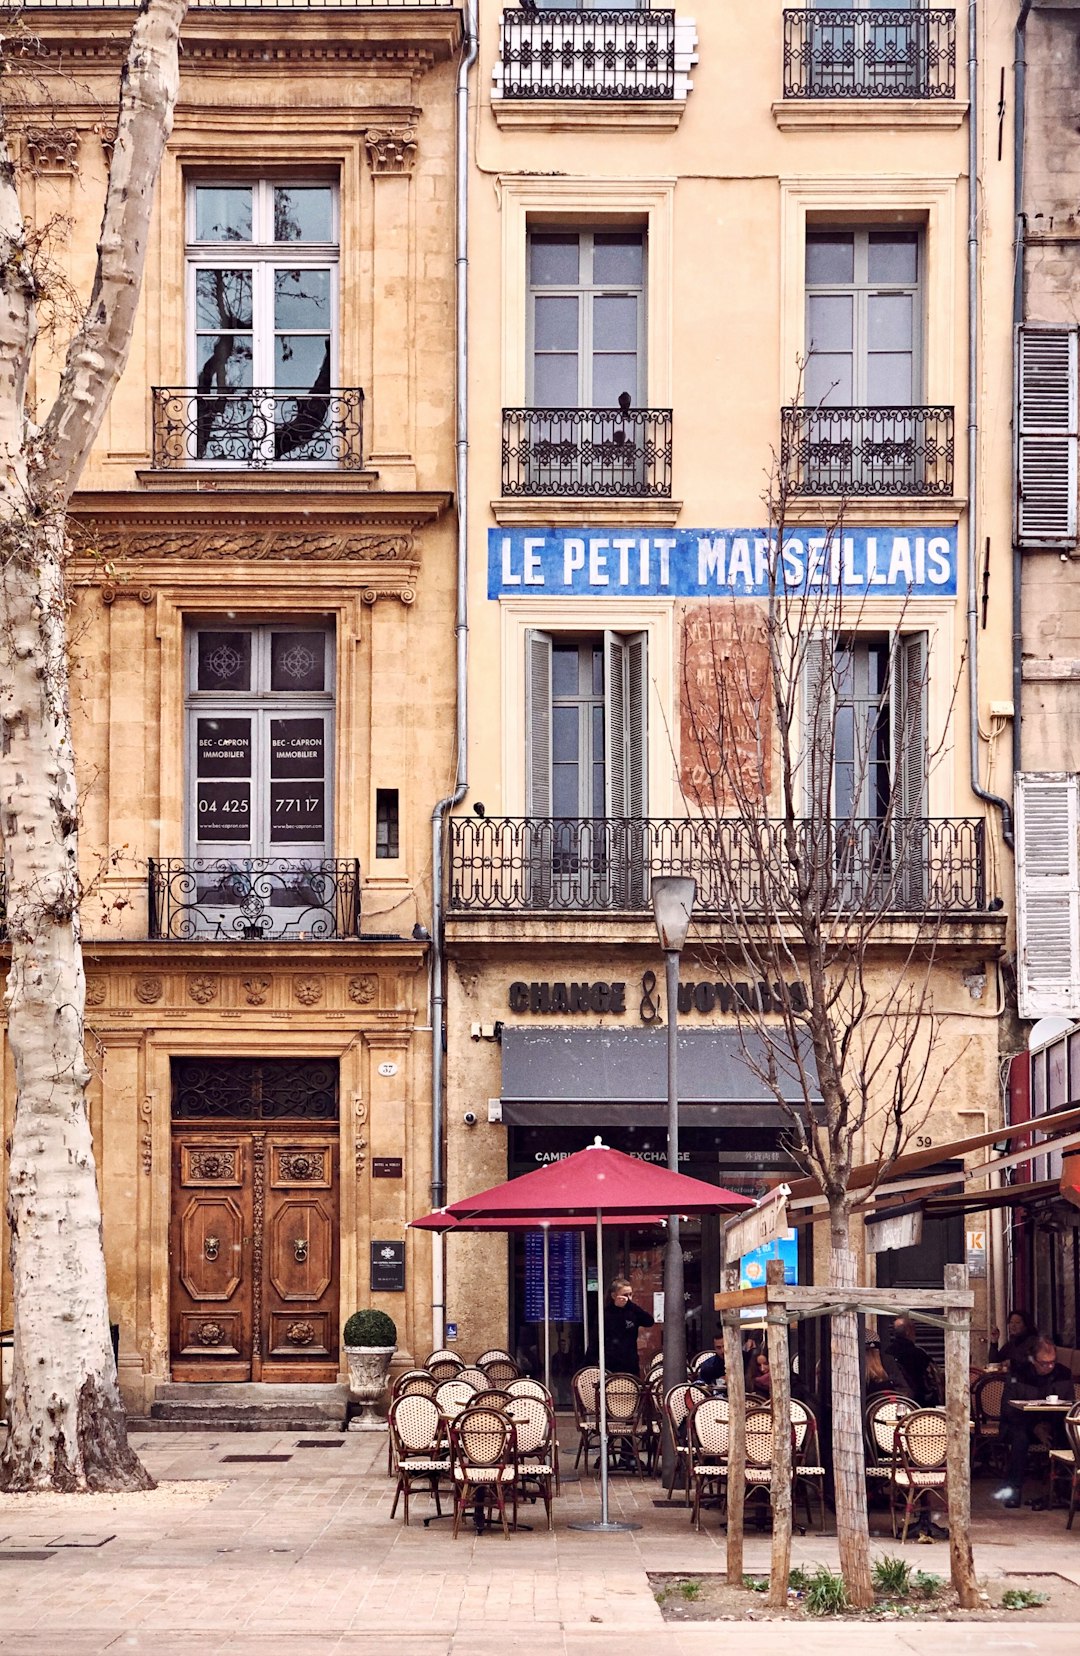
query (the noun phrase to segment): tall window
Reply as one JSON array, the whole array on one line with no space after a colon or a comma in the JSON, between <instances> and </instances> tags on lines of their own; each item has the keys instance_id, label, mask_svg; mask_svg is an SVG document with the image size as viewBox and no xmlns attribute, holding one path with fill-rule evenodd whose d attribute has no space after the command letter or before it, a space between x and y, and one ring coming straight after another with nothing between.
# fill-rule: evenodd
<instances>
[{"instance_id":1,"label":"tall window","mask_svg":"<svg viewBox=\"0 0 1080 1656\"><path fill-rule=\"evenodd\" d=\"M529 404L535 408L616 409L624 396L636 407L646 402L645 357L645 237L639 231L533 231L529 238Z\"/></svg>"},{"instance_id":2,"label":"tall window","mask_svg":"<svg viewBox=\"0 0 1080 1656\"><path fill-rule=\"evenodd\" d=\"M812 10L828 15L808 18L811 84L821 96L919 96L927 81L929 38L924 15L924 0L813 0Z\"/></svg>"},{"instance_id":3,"label":"tall window","mask_svg":"<svg viewBox=\"0 0 1080 1656\"><path fill-rule=\"evenodd\" d=\"M190 319L190 382L197 394L194 459L237 464L310 461L331 458L327 448L328 394L336 380L337 241L335 189L329 183L286 183L264 180L248 182L193 183L188 190L188 312Z\"/></svg>"},{"instance_id":4,"label":"tall window","mask_svg":"<svg viewBox=\"0 0 1080 1656\"><path fill-rule=\"evenodd\" d=\"M330 630L316 621L243 626L216 623L190 630L188 637L188 845L192 856L226 860L229 866L242 867L245 859L283 859L315 862L332 854L331 797L333 722L333 640Z\"/></svg>"},{"instance_id":5,"label":"tall window","mask_svg":"<svg viewBox=\"0 0 1080 1656\"><path fill-rule=\"evenodd\" d=\"M807 406L872 407L909 406L920 400L920 238L917 231L891 230L809 230L806 240L807 352L804 397Z\"/></svg>"}]
</instances>

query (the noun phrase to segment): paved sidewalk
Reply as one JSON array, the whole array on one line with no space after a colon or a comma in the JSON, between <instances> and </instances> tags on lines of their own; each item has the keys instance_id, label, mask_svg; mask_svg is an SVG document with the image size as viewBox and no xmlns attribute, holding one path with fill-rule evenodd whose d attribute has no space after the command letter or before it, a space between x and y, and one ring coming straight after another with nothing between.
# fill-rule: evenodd
<instances>
[{"instance_id":1,"label":"paved sidewalk","mask_svg":"<svg viewBox=\"0 0 1080 1656\"><path fill-rule=\"evenodd\" d=\"M683 1506L655 1506L656 1483L613 1479L612 1514L635 1518L643 1528L627 1535L589 1535L568 1529L571 1519L596 1515L599 1494L592 1476L566 1483L552 1535L531 1506L521 1516L537 1528L504 1540L498 1531L452 1539L450 1523L421 1525L430 1503L417 1499L410 1529L389 1518L392 1485L385 1475L385 1438L346 1434L332 1448L302 1447L299 1434L160 1434L134 1439L150 1470L164 1482L156 1494L120 1498L0 1497L0 1651L6 1656L93 1656L106 1651L178 1656L478 1656L621 1656L640 1647L653 1656L686 1656L751 1643L756 1656L790 1651L797 1640L799 1656L874 1649L874 1656L933 1649L945 1634L928 1623L854 1624L664 1624L645 1571L705 1573L724 1569L724 1538L713 1512L696 1535ZM972 1528L980 1574L992 1577L1040 1572L1080 1581L1080 1531L1065 1532L1063 1514L1024 1511L978 1518ZM956 1651L1076 1654L1080 1625L1027 1624L1019 1617L1003 1623L949 1626L948 1643ZM812 1534L794 1541L793 1562L835 1564L835 1542ZM913 1565L948 1575L947 1547L909 1548ZM768 1537L748 1537L747 1569L767 1569ZM269 1462L224 1460L234 1455L289 1457ZM885 1539L878 1550L900 1550Z\"/></svg>"}]
</instances>

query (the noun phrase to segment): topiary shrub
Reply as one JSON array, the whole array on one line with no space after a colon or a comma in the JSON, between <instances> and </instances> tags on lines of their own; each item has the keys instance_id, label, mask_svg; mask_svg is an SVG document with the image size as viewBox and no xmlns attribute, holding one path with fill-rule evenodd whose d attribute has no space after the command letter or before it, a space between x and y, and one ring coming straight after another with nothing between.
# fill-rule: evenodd
<instances>
[{"instance_id":1,"label":"topiary shrub","mask_svg":"<svg viewBox=\"0 0 1080 1656\"><path fill-rule=\"evenodd\" d=\"M353 1313L348 1319L343 1330L343 1340L346 1347L371 1347L386 1348L395 1347L397 1334L396 1325L390 1316L379 1310L370 1309Z\"/></svg>"}]
</instances>

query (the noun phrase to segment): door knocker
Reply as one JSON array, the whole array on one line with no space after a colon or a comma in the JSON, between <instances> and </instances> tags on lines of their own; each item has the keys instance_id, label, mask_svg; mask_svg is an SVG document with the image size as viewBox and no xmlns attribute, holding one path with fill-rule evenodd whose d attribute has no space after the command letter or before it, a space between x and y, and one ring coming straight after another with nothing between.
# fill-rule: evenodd
<instances>
[{"instance_id":1,"label":"door knocker","mask_svg":"<svg viewBox=\"0 0 1080 1656\"><path fill-rule=\"evenodd\" d=\"M218 1238L213 1236L207 1236L204 1242L204 1255L207 1261L213 1261L217 1260L219 1253L220 1243Z\"/></svg>"},{"instance_id":2,"label":"door knocker","mask_svg":"<svg viewBox=\"0 0 1080 1656\"><path fill-rule=\"evenodd\" d=\"M309 1243L307 1239L303 1238L296 1238L293 1243L295 1260L300 1263L305 1263L308 1257Z\"/></svg>"}]
</instances>

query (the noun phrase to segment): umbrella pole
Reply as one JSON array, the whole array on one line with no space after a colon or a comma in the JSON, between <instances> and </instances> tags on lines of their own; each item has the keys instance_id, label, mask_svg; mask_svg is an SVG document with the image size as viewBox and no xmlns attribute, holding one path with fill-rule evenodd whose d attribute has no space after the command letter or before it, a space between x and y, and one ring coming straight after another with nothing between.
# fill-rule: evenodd
<instances>
[{"instance_id":1,"label":"umbrella pole","mask_svg":"<svg viewBox=\"0 0 1080 1656\"><path fill-rule=\"evenodd\" d=\"M550 1228L546 1222L542 1227L543 1243L543 1291L544 1313L544 1375L545 1385L550 1393L551 1387L550 1313L550 1279L549 1256Z\"/></svg>"},{"instance_id":2,"label":"umbrella pole","mask_svg":"<svg viewBox=\"0 0 1080 1656\"><path fill-rule=\"evenodd\" d=\"M596 1214L597 1266L597 1316L599 1377L598 1386L598 1414L601 1497L601 1515L599 1519L571 1523L570 1528L574 1530L608 1533L637 1531L641 1528L641 1524L609 1519L609 1482L606 1392L606 1357L604 1320L603 1247L602 1210L598 1208Z\"/></svg>"}]
</instances>

